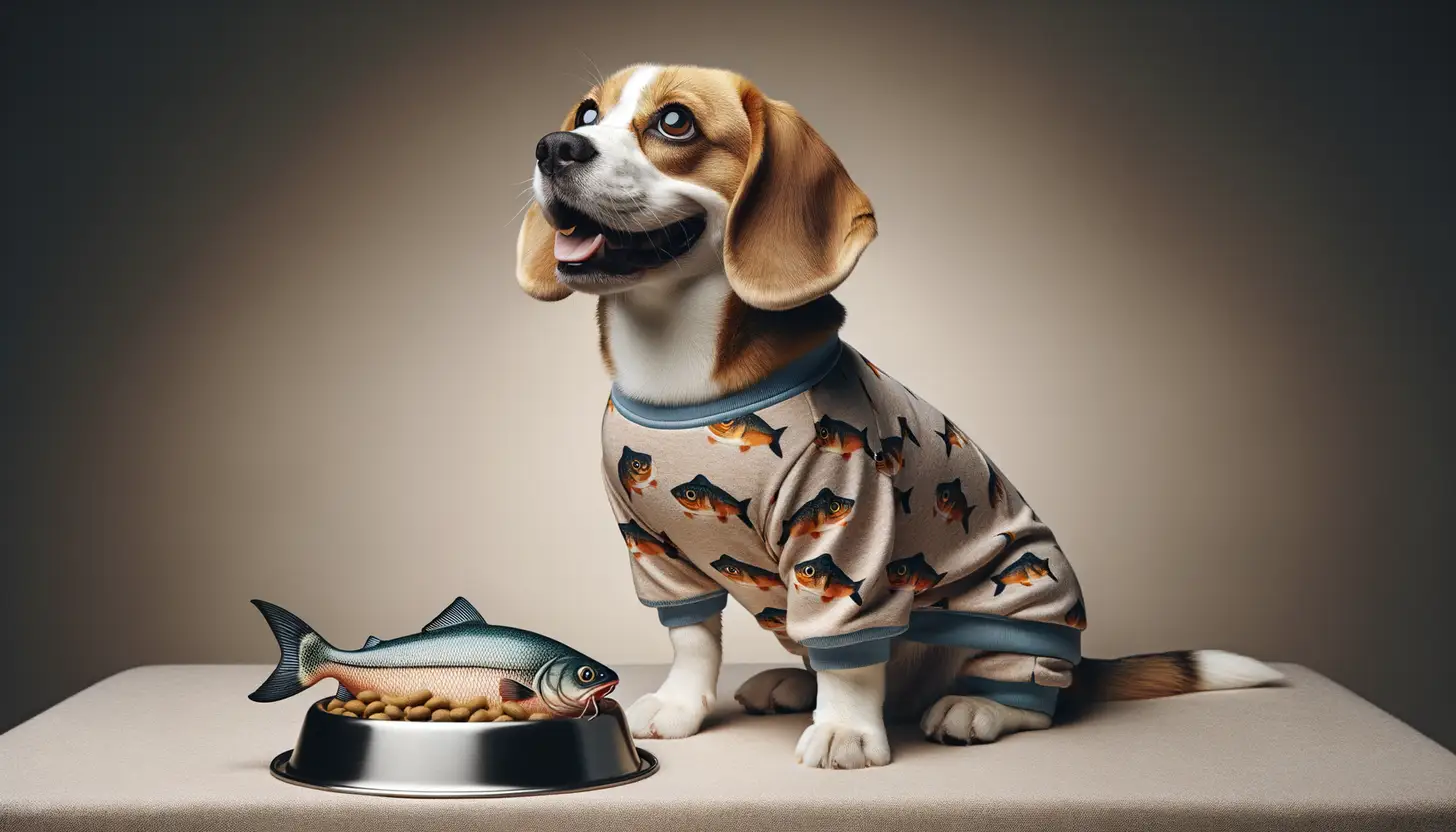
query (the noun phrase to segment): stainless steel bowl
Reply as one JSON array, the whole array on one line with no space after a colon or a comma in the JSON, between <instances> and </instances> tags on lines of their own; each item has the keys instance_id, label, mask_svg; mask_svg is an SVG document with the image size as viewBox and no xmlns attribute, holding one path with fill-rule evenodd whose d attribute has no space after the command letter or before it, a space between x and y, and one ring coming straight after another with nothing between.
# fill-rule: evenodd
<instances>
[{"instance_id":1,"label":"stainless steel bowl","mask_svg":"<svg viewBox=\"0 0 1456 832\"><path fill-rule=\"evenodd\" d=\"M658 768L656 757L635 747L622 708L607 698L595 718L486 723L448 723L372 720L334 715L316 706L308 708L295 748L278 755L269 766L275 776L290 783L333 791L400 797L493 797L568 792L620 785L652 775Z\"/></svg>"}]
</instances>

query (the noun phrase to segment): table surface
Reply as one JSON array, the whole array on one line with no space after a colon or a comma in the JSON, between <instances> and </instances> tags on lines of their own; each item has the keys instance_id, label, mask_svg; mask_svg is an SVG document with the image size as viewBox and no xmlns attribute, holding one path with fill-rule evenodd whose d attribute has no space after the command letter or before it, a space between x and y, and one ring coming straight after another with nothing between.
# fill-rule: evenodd
<instances>
[{"instance_id":1,"label":"table surface","mask_svg":"<svg viewBox=\"0 0 1456 832\"><path fill-rule=\"evenodd\" d=\"M269 775L267 763L294 742L304 711L330 684L278 704L255 704L244 698L272 669L263 665L144 666L110 677L0 736L0 829L280 830L439 829L561 830L816 829L837 830L1020 830L1073 825L1080 830L1140 828L1181 829L1456 829L1456 755L1308 668L1279 664L1290 680L1285 687L1195 694L1153 701L1102 704L1076 722L978 747L946 747L925 742L910 725L891 728L895 759L888 767L856 771L808 770L794 763L791 750L809 715L748 716L731 697L738 683L766 665L725 666L717 709L700 734L689 739L640 741L662 761L658 774L625 786L573 794L497 799L404 799L330 793L286 784ZM665 666L627 666L616 699L626 703L661 681Z\"/></svg>"}]
</instances>

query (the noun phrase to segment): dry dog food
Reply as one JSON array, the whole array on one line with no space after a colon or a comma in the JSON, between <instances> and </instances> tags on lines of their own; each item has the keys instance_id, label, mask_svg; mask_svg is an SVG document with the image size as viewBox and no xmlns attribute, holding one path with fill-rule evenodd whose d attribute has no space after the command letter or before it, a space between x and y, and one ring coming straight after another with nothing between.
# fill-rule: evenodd
<instances>
[{"instance_id":1,"label":"dry dog food","mask_svg":"<svg viewBox=\"0 0 1456 832\"><path fill-rule=\"evenodd\" d=\"M529 713L516 702L507 702L502 705L493 706L487 697L481 696L463 700L452 700L434 694L428 690L419 690L403 696L382 695L376 691L364 690L353 699L345 702L335 698L319 706L331 714L348 717L395 721L405 720L419 722L492 722L535 721L553 718L549 713Z\"/></svg>"}]
</instances>

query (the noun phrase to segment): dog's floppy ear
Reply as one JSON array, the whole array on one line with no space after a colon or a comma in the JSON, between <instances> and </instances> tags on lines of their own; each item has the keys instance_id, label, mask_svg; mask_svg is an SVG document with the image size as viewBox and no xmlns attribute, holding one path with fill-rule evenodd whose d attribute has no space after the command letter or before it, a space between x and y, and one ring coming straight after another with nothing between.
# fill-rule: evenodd
<instances>
[{"instance_id":1,"label":"dog's floppy ear","mask_svg":"<svg viewBox=\"0 0 1456 832\"><path fill-rule=\"evenodd\" d=\"M530 295L538 300L549 301L561 300L571 294L572 290L558 281L556 274L557 262L554 253L554 237L556 230L544 218L539 204L533 200L526 212L517 241L516 262L516 274L519 285Z\"/></svg>"},{"instance_id":2,"label":"dog's floppy ear","mask_svg":"<svg viewBox=\"0 0 1456 832\"><path fill-rule=\"evenodd\" d=\"M728 211L724 237L724 259L727 277L734 292L749 305L771 311L796 307L827 294L845 280L878 230L869 198L855 184L836 155L793 106L767 98L752 83L744 82L740 96L751 127L751 142L744 178Z\"/></svg>"}]
</instances>

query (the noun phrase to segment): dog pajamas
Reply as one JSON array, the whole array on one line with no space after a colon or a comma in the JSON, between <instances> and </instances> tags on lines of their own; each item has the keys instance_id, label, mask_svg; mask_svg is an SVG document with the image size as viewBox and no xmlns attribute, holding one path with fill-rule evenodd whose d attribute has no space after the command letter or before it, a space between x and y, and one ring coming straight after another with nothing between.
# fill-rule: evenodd
<instances>
[{"instance_id":1,"label":"dog pajamas","mask_svg":"<svg viewBox=\"0 0 1456 832\"><path fill-rule=\"evenodd\" d=\"M1080 636L1087 620L1077 579L1053 535L995 464L950 420L836 337L751 388L707 404L663 407L635 400L614 388L602 419L603 470L610 501L628 552L637 596L669 627L695 624L722 611L730 594L788 649L817 670L865 666L888 660L893 638L973 649L954 692L988 697L1010 706L1051 713L1080 656Z\"/></svg>"}]
</instances>

